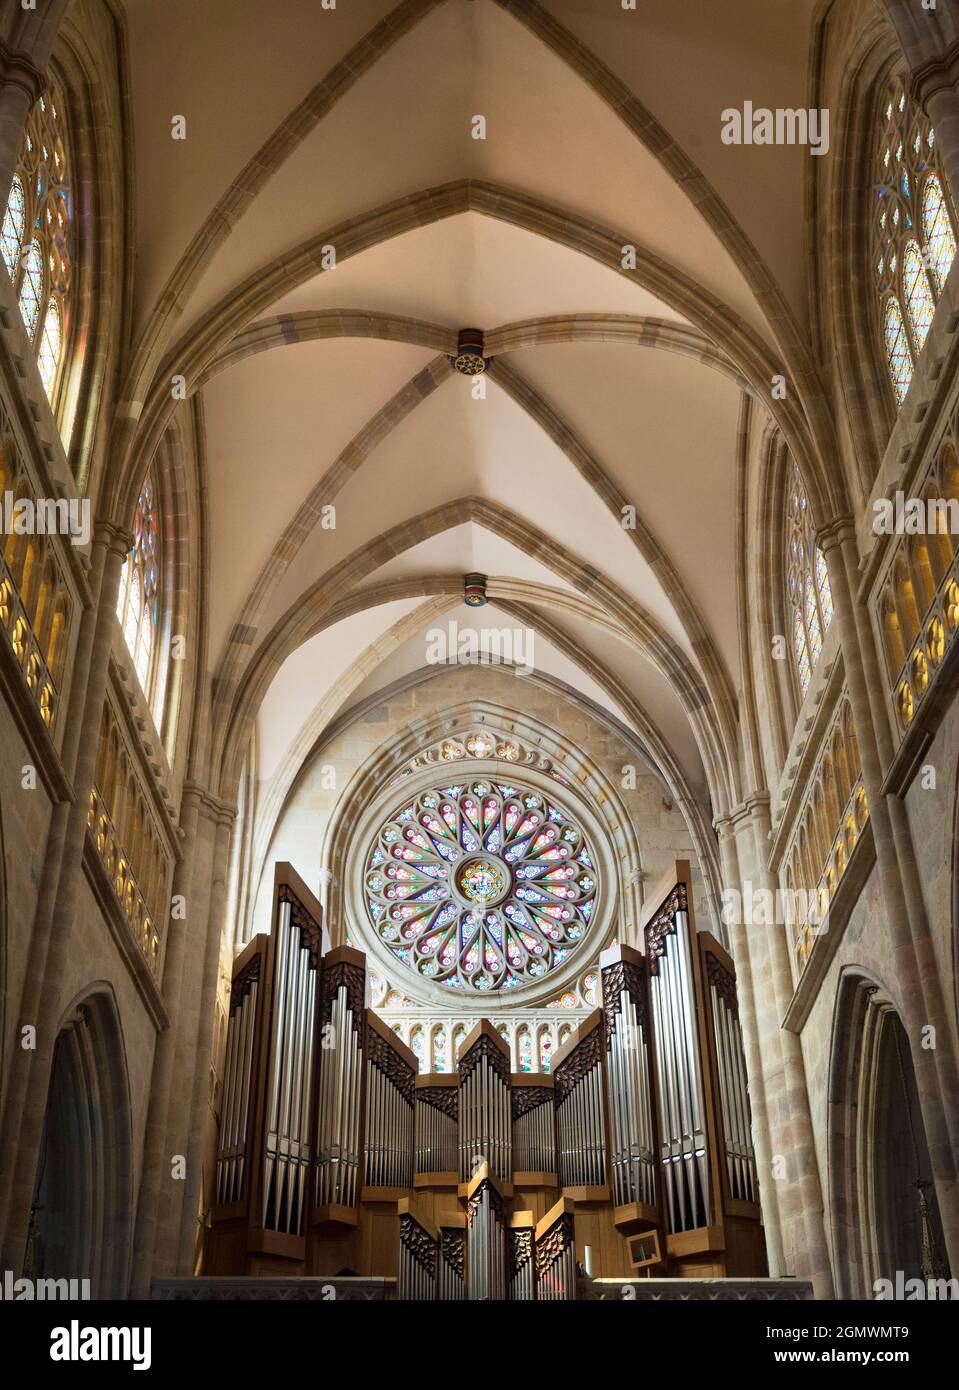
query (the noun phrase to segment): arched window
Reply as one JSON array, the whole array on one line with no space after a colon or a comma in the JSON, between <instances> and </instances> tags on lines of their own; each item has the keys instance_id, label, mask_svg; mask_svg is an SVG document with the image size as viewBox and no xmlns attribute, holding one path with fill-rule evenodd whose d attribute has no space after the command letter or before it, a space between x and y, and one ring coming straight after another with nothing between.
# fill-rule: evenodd
<instances>
[{"instance_id":1,"label":"arched window","mask_svg":"<svg viewBox=\"0 0 959 1390\"><path fill-rule=\"evenodd\" d=\"M956 252L955 221L937 164L934 130L897 79L887 89L881 108L882 133L878 148L873 233L873 260L880 303L880 317L885 355L898 405L904 401Z\"/></svg>"},{"instance_id":2,"label":"arched window","mask_svg":"<svg viewBox=\"0 0 959 1390\"><path fill-rule=\"evenodd\" d=\"M144 693L151 700L160 611L160 531L154 478L148 476L141 491L136 508L133 545L122 570L117 606L117 617Z\"/></svg>"},{"instance_id":3,"label":"arched window","mask_svg":"<svg viewBox=\"0 0 959 1390\"><path fill-rule=\"evenodd\" d=\"M797 468L792 464L789 472L786 501L786 594L793 648L801 691L804 696L821 653L824 639L833 615L833 604L825 558L814 542L807 497Z\"/></svg>"},{"instance_id":4,"label":"arched window","mask_svg":"<svg viewBox=\"0 0 959 1390\"><path fill-rule=\"evenodd\" d=\"M48 398L54 404L70 322L70 293L73 276L74 236L70 164L63 98L55 82L49 82L28 116L0 232L0 254L12 280L26 331L36 353L41 379Z\"/></svg>"}]
</instances>

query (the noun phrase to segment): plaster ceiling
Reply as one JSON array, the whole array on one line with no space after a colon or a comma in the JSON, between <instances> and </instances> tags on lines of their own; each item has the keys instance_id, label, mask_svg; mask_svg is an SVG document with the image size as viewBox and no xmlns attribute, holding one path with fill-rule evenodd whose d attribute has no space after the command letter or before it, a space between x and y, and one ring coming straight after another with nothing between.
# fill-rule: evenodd
<instances>
[{"instance_id":1,"label":"plaster ceiling","mask_svg":"<svg viewBox=\"0 0 959 1390\"><path fill-rule=\"evenodd\" d=\"M627 315L707 330L718 353L735 351L723 314L774 353L783 325L751 288L753 273L769 271L801 322L802 208L807 152L723 146L720 111L733 104L805 105L813 1L723 0L636 7L555 0L517 11L559 23L643 103L666 132L655 153L539 35L494 0L447 0L430 7L291 146L189 276L183 259L209 237L216 202L323 77L392 9L387 0L355 0L326 11L314 0L126 1L137 210L135 310L137 333L158 332L162 353L187 353L203 320L229 302L241 303L302 244L391 201L470 178L534 199L542 234L500 220L497 202L430 222L339 259L336 270L290 277L236 325L324 309L412 317L454 333L558 315ZM620 341L517 347L498 360L527 385L558 428L570 428L594 471L588 480L546 430L491 376L483 401L426 346L343 337L277 346L224 367L199 388L208 497L209 668L221 669L235 624L255 628L247 671L279 622L323 597L358 594L358 612L288 654L257 714L262 776L271 776L295 742L307 711L322 705L324 718L423 666L423 630L406 630L430 595L454 592L469 569L488 574L493 595L524 593L565 634L565 650L541 642L547 672L628 723L600 678L603 671L648 708L677 763L697 787L706 776L675 682L624 623L661 633L692 681L739 687L735 544L741 386L698 359ZM335 488L336 530L308 529L290 544L307 498L351 441L426 367L417 400ZM571 214L648 248L664 265L655 291L584 254L566 217ZM687 155L713 185L709 214L698 186L675 180L666 166ZM620 494L637 507L647 554L623 528L610 498ZM169 318L156 318L157 302L173 274L179 290ZM250 596L267 563L276 573L251 619ZM170 139L172 115L187 116L188 140ZM469 138L475 114L486 116L486 140ZM404 597L381 602L387 585L405 585ZM427 526L424 514L449 509Z\"/></svg>"}]
</instances>

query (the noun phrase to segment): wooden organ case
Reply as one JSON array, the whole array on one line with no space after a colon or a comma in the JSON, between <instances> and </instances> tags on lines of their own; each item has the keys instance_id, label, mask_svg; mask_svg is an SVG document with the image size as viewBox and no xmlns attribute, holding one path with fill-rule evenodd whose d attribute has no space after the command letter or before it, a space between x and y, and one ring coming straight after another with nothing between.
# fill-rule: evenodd
<instances>
[{"instance_id":1,"label":"wooden organ case","mask_svg":"<svg viewBox=\"0 0 959 1390\"><path fill-rule=\"evenodd\" d=\"M511 1074L509 1049L493 1023L481 1019L459 1048L455 1073L420 1075L416 1057L367 1005L365 956L347 945L322 952L321 908L289 866L277 866L271 934L256 937L236 959L232 984L213 1205L205 1236L205 1275L344 1275L396 1277L398 1297L413 1299L575 1299L578 1276L744 1277L766 1272L733 961L716 939L695 929L687 862L678 860L652 896L642 927L642 950L616 944L599 956L602 1004L558 1051L549 1074Z\"/></svg>"}]
</instances>

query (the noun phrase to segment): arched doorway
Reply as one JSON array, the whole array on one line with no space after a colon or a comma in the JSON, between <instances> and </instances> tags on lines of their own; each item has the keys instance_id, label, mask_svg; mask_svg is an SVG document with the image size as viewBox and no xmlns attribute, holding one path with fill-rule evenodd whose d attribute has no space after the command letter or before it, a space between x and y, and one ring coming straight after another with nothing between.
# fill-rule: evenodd
<instances>
[{"instance_id":1,"label":"arched doorway","mask_svg":"<svg viewBox=\"0 0 959 1390\"><path fill-rule=\"evenodd\" d=\"M126 1294L132 1222L132 1184L129 1099L122 1037L112 997L105 992L88 995L72 1009L62 1025L55 1044L23 1272L29 1277L90 1279L92 1297L119 1297Z\"/></svg>"},{"instance_id":2,"label":"arched doorway","mask_svg":"<svg viewBox=\"0 0 959 1390\"><path fill-rule=\"evenodd\" d=\"M834 1019L830 1087L830 1197L837 1294L849 1298L872 1298L876 1280L943 1278L947 1275L942 1228L908 1036L893 1004L877 984L860 974L847 973L840 984Z\"/></svg>"}]
</instances>

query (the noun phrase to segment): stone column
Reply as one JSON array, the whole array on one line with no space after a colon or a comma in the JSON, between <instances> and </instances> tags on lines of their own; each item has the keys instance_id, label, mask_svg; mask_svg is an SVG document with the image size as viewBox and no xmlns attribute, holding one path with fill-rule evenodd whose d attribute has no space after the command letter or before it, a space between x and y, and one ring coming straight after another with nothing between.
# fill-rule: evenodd
<instances>
[{"instance_id":1,"label":"stone column","mask_svg":"<svg viewBox=\"0 0 959 1390\"><path fill-rule=\"evenodd\" d=\"M180 1274L188 1275L194 1273L199 1209L203 1183L204 1161L214 1124L214 1117L209 1103L210 1073L213 1056L213 1035L216 992L227 905L227 880L234 811L221 803L217 809L213 863L208 910L206 944L199 1001L199 1016L194 1048L195 1064L189 1116L189 1141L187 1151L187 1176L183 1194L177 1267Z\"/></svg>"},{"instance_id":2,"label":"stone column","mask_svg":"<svg viewBox=\"0 0 959 1390\"><path fill-rule=\"evenodd\" d=\"M167 950L174 953L164 972L170 976L170 993L176 992L176 1018L154 1081L158 1088L154 1126L138 1220L136 1259L137 1290L145 1291L151 1276L193 1272L192 1249L189 1260L180 1261L181 1227L186 1220L194 1231L200 1192L204 1138L210 1127L206 1106L217 968L225 903L232 811L195 783L188 783L183 792L188 809L188 835L178 889L186 899L186 919L178 923ZM184 1179L173 1177L174 1156L185 1159L186 1174Z\"/></svg>"},{"instance_id":3,"label":"stone column","mask_svg":"<svg viewBox=\"0 0 959 1390\"><path fill-rule=\"evenodd\" d=\"M763 1004L760 1043L767 1072L767 1104L778 1138L778 1152L787 1165L788 1178L779 1181L780 1205L784 1246L790 1248L787 1233L791 1230L795 1268L787 1272L812 1279L817 1297L834 1297L832 1270L825 1233L823 1192L818 1165L800 1037L783 1029L782 1024L794 991L786 929L772 912L772 920L748 924L750 952L760 958L765 953L767 969L758 986ZM779 882L767 868L771 824L768 798L757 796L744 803L737 818L740 869L755 892L769 893L774 904Z\"/></svg>"},{"instance_id":4,"label":"stone column","mask_svg":"<svg viewBox=\"0 0 959 1390\"><path fill-rule=\"evenodd\" d=\"M143 1163L138 1203L131 1280L131 1297L148 1299L154 1266L160 1193L164 1183L172 1182L171 1171L172 1154L168 1141L172 1093L178 1083L175 1062L182 1017L182 998L189 931L187 921L170 919L167 927L168 937L164 961L162 990L171 1025L159 1036L155 1052L144 1144ZM197 787L188 784L181 800L180 824L184 839L184 856L176 866L171 894L189 901L200 799Z\"/></svg>"},{"instance_id":5,"label":"stone column","mask_svg":"<svg viewBox=\"0 0 959 1390\"><path fill-rule=\"evenodd\" d=\"M911 81L912 95L924 110L935 128L937 149L940 167L949 185L954 205L959 206L959 44L953 44L945 52L928 59L914 68Z\"/></svg>"},{"instance_id":6,"label":"stone column","mask_svg":"<svg viewBox=\"0 0 959 1390\"><path fill-rule=\"evenodd\" d=\"M4 1217L5 1235L3 1256L6 1268L21 1269L43 1128L49 1076L62 1005L61 988L68 945L80 892L89 790L93 783L110 654L116 624L115 611L121 569L129 548L129 535L110 523L101 523L95 536L93 573L101 576L92 634L86 621L81 635L91 641L88 677L82 698L76 690L70 700L71 711L82 707L82 721L73 773L74 795L61 825L56 817L52 832L57 840L62 831L62 846L51 845L52 863L59 868L55 886L48 885L47 900L52 900L52 912L38 909L20 1012L21 1021L37 1026L37 1047L11 1066L9 1087L4 1107L2 1146L0 1150L0 1216Z\"/></svg>"},{"instance_id":7,"label":"stone column","mask_svg":"<svg viewBox=\"0 0 959 1390\"><path fill-rule=\"evenodd\" d=\"M910 1043L922 1111L939 1200L945 1241L952 1268L959 1268L959 1198L956 1179L956 1155L959 1150L959 1116L949 1100L959 1094L959 1081L945 997L935 958L905 807L897 796L883 794L883 752L892 747L883 697L884 687L868 613L855 595L859 576L858 552L848 519L843 519L816 538L826 557L840 635L847 685L856 726L862 764L863 783L868 802L893 963L890 981ZM922 1047L923 1031L929 1023L936 1027L936 1048Z\"/></svg>"},{"instance_id":8,"label":"stone column","mask_svg":"<svg viewBox=\"0 0 959 1390\"><path fill-rule=\"evenodd\" d=\"M772 1174L771 1130L757 1014L758 995L745 927L740 913L726 914L731 950L736 968L738 1001L743 1030L743 1038L748 1080L750 1109L770 1276L778 1277L786 1273L776 1184ZM729 818L717 823L723 888L733 890L742 901L742 880L739 871L735 833Z\"/></svg>"},{"instance_id":9,"label":"stone column","mask_svg":"<svg viewBox=\"0 0 959 1390\"><path fill-rule=\"evenodd\" d=\"M5 209L25 123L30 110L43 88L43 73L24 53L12 51L0 40L0 209Z\"/></svg>"}]
</instances>

